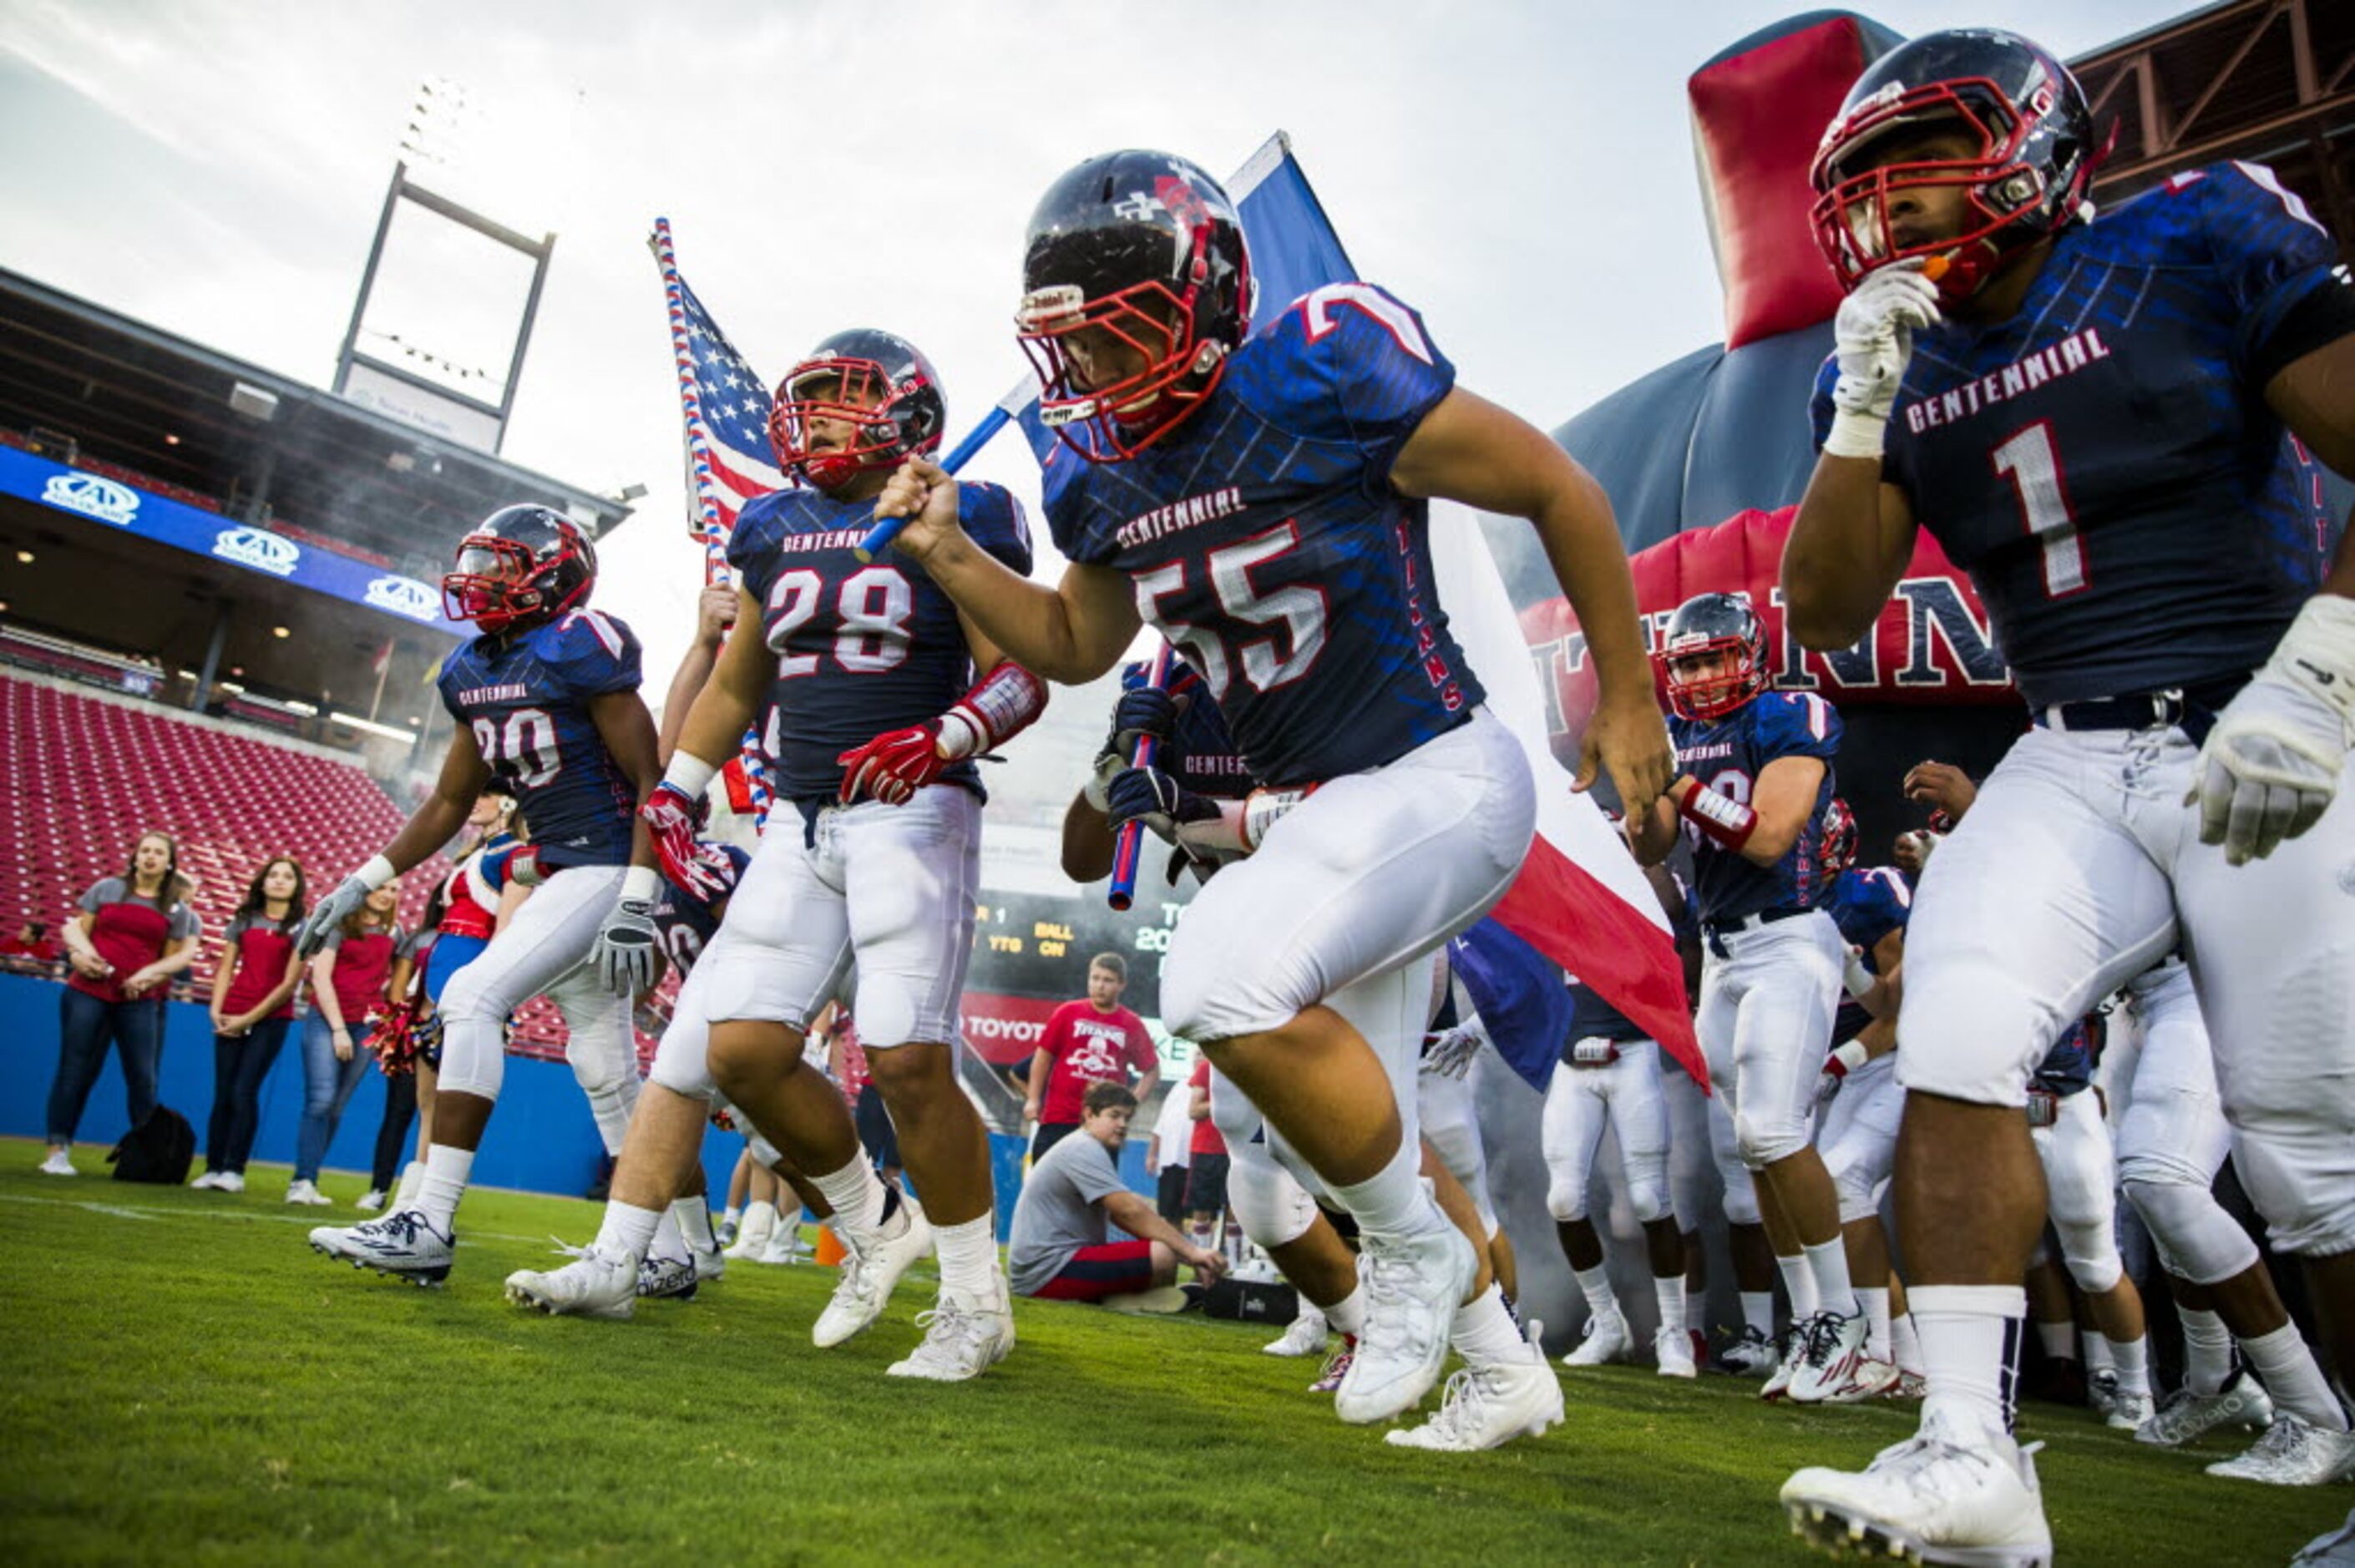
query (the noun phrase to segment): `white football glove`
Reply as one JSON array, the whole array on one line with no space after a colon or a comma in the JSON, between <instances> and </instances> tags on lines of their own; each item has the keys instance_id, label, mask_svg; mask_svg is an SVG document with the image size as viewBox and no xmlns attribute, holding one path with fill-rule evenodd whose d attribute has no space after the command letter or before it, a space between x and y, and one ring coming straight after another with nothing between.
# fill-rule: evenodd
<instances>
[{"instance_id":1,"label":"white football glove","mask_svg":"<svg viewBox=\"0 0 2355 1568\"><path fill-rule=\"evenodd\" d=\"M1869 275L1840 304L1835 319L1836 359L1839 373L1831 396L1837 411L1824 450L1833 456L1878 458L1881 453L1886 423L1910 359L1912 333L1941 320L1936 286L1922 275L1918 263L1885 267Z\"/></svg>"},{"instance_id":2,"label":"white football glove","mask_svg":"<svg viewBox=\"0 0 2355 1568\"><path fill-rule=\"evenodd\" d=\"M655 982L656 969L655 957L659 938L654 916L654 899L623 895L617 902L597 933L589 959L602 987L623 998L634 998Z\"/></svg>"},{"instance_id":3,"label":"white football glove","mask_svg":"<svg viewBox=\"0 0 2355 1568\"><path fill-rule=\"evenodd\" d=\"M1859 1000L1869 992L1877 981L1877 977L1866 967L1862 948L1851 945L1847 951L1843 979L1844 987L1851 998Z\"/></svg>"},{"instance_id":4,"label":"white football glove","mask_svg":"<svg viewBox=\"0 0 2355 1568\"><path fill-rule=\"evenodd\" d=\"M1422 1073L1461 1080L1465 1076L1472 1061L1487 1040L1486 1033L1476 1023L1454 1027L1431 1037L1426 1044L1420 1065Z\"/></svg>"},{"instance_id":5,"label":"white football glove","mask_svg":"<svg viewBox=\"0 0 2355 1568\"><path fill-rule=\"evenodd\" d=\"M2185 802L2200 805L2201 842L2223 844L2229 865L2267 856L2281 842L2307 832L2332 803L2350 748L2355 747L2355 599L2321 594L2307 603L2266 664L2224 710L2203 745Z\"/></svg>"}]
</instances>

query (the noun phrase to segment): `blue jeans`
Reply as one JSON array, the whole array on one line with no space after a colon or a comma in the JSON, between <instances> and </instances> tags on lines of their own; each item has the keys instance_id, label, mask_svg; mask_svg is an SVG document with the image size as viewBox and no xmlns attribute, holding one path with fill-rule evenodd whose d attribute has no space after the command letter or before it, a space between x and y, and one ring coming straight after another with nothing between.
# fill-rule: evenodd
<instances>
[{"instance_id":1,"label":"blue jeans","mask_svg":"<svg viewBox=\"0 0 2355 1568\"><path fill-rule=\"evenodd\" d=\"M373 1060L365 1046L370 1033L365 1026L353 1031L351 1060L339 1062L334 1050L333 1031L325 1016L314 1010L305 1021L302 1039L305 1090L304 1106L300 1124L293 1181L314 1181L346 1106Z\"/></svg>"},{"instance_id":2,"label":"blue jeans","mask_svg":"<svg viewBox=\"0 0 2355 1568\"><path fill-rule=\"evenodd\" d=\"M215 1035L216 1083L214 1102L208 1123L206 1150L208 1172L244 1171L257 1132L261 1087L282 1049L291 1019L269 1018L257 1022L243 1037Z\"/></svg>"},{"instance_id":3,"label":"blue jeans","mask_svg":"<svg viewBox=\"0 0 2355 1568\"><path fill-rule=\"evenodd\" d=\"M160 998L112 1003L69 986L60 991L60 1039L59 1065L47 1105L48 1142L60 1146L71 1144L89 1096L102 1071L110 1042L120 1047L131 1128L142 1124L158 1103L157 1085L164 1029L164 1006Z\"/></svg>"}]
</instances>

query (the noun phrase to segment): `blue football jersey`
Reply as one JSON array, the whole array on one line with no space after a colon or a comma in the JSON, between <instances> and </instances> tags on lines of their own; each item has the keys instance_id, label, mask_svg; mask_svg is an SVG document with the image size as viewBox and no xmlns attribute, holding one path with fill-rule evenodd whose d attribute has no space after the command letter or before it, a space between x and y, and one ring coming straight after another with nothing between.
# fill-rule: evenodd
<instances>
[{"instance_id":1,"label":"blue football jersey","mask_svg":"<svg viewBox=\"0 0 2355 1568\"><path fill-rule=\"evenodd\" d=\"M685 891L665 878L653 913L659 938L669 961L682 977L690 971L717 930L720 919L714 906L729 896L750 863L751 854L733 844L708 844L723 855L727 863L724 891L707 901Z\"/></svg>"},{"instance_id":2,"label":"blue football jersey","mask_svg":"<svg viewBox=\"0 0 2355 1568\"><path fill-rule=\"evenodd\" d=\"M1685 827L1694 853L1694 888L1701 918L1711 922L1737 918L1772 909L1807 908L1821 905L1819 839L1821 818L1837 790L1833 762L1842 734L1841 720L1831 705L1814 694L1767 691L1723 717L1707 721L1671 716L1668 723L1680 772L1691 775L1700 785L1744 804L1750 803L1758 776L1774 760L1787 756L1817 757L1826 764L1814 809L1791 849L1773 866L1761 866L1702 836L1689 822Z\"/></svg>"},{"instance_id":3,"label":"blue football jersey","mask_svg":"<svg viewBox=\"0 0 2355 1568\"><path fill-rule=\"evenodd\" d=\"M1864 967L1872 973L1880 973L1873 953L1876 946L1890 931L1904 929L1910 918L1912 893L1902 874L1891 866L1867 869L1851 868L1834 881L1825 903L1846 941L1862 950ZM1838 1044L1857 1036L1872 1018L1858 1001L1842 992L1836 1019L1832 1044Z\"/></svg>"},{"instance_id":4,"label":"blue football jersey","mask_svg":"<svg viewBox=\"0 0 2355 1568\"><path fill-rule=\"evenodd\" d=\"M2079 1093L2091 1086L2105 1039L2105 1019L2098 1012L2072 1023L2059 1037L2032 1075L2035 1086L2062 1097Z\"/></svg>"},{"instance_id":5,"label":"blue football jersey","mask_svg":"<svg viewBox=\"0 0 2355 1568\"><path fill-rule=\"evenodd\" d=\"M642 681L640 642L624 623L598 610L578 609L517 635L475 637L447 658L436 682L442 702L457 723L469 729L492 772L509 785L544 863L554 869L576 865L624 863L629 858L637 793L604 745L588 709L591 698L637 689Z\"/></svg>"},{"instance_id":6,"label":"blue football jersey","mask_svg":"<svg viewBox=\"0 0 2355 1568\"><path fill-rule=\"evenodd\" d=\"M2300 202L2260 165L2227 163L2180 175L2096 220L2062 232L2013 319L1986 328L1952 321L1914 335L1913 355L1890 420L1884 477L1908 493L1914 514L1972 579L1988 609L1997 642L2031 706L2190 684L2260 666L2321 576L2326 529L2316 466L2270 408L2247 371L2294 304L2328 281L2338 250ZM1828 430L1836 364L1826 364L1814 401L1817 441Z\"/></svg>"},{"instance_id":7,"label":"blue football jersey","mask_svg":"<svg viewBox=\"0 0 2355 1568\"><path fill-rule=\"evenodd\" d=\"M789 488L759 497L744 506L730 540L727 556L744 589L762 603L766 642L779 659L764 747L775 766L774 792L780 800L833 800L841 783L837 757L887 732L924 724L937 717L969 689L976 676L954 605L913 559L895 554L862 566L854 551L873 524L872 502L836 501L815 490ZM1028 531L1018 503L998 485L960 483L960 522L976 545L1019 574L1028 576L1033 559ZM946 768L942 778L982 794L976 766L965 759Z\"/></svg>"},{"instance_id":8,"label":"blue football jersey","mask_svg":"<svg viewBox=\"0 0 2355 1568\"><path fill-rule=\"evenodd\" d=\"M1572 977L1568 983L1572 1005L1572 1020L1568 1038L1561 1043L1559 1049L1566 1054L1581 1039L1602 1038L1623 1044L1651 1039L1648 1030L1632 1021L1587 985Z\"/></svg>"},{"instance_id":9,"label":"blue football jersey","mask_svg":"<svg viewBox=\"0 0 2355 1568\"><path fill-rule=\"evenodd\" d=\"M1046 511L1057 546L1073 561L1118 570L1131 580L1141 618L1170 638L1208 683L1260 782L1282 789L1383 766L1465 721L1484 694L1451 635L1436 596L1426 530L1428 504L1399 494L1388 482L1392 461L1423 418L1454 387L1454 366L1431 344L1417 313L1377 288L1351 282L1314 291L1258 332L1231 358L1215 392L1167 438L1127 461L1097 465L1057 447L1042 471Z\"/></svg>"}]
</instances>

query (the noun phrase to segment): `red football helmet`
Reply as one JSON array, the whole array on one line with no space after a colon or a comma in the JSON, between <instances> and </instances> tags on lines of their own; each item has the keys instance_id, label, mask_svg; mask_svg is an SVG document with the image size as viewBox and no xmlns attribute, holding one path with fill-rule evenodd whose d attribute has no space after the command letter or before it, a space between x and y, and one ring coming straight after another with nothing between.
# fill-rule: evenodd
<instances>
[{"instance_id":1,"label":"red football helmet","mask_svg":"<svg viewBox=\"0 0 2355 1568\"><path fill-rule=\"evenodd\" d=\"M1675 611L1667 627L1658 659L1672 709L1681 717L1697 720L1715 719L1738 710L1768 686L1771 677L1764 627L1745 595L1713 591L1689 599ZM1700 674L1683 670L1684 662L1716 654L1727 655L1723 668L1714 674Z\"/></svg>"},{"instance_id":2,"label":"red football helmet","mask_svg":"<svg viewBox=\"0 0 2355 1568\"><path fill-rule=\"evenodd\" d=\"M1827 883L1833 881L1853 865L1859 852L1859 827L1851 809L1843 798L1834 797L1827 807L1819 833L1819 854L1823 879Z\"/></svg>"},{"instance_id":3,"label":"red football helmet","mask_svg":"<svg viewBox=\"0 0 2355 1568\"><path fill-rule=\"evenodd\" d=\"M586 600L594 583L597 561L588 535L571 520L546 507L528 503L503 507L460 541L454 570L443 577L444 613L452 620L473 621L483 633L495 634L545 623Z\"/></svg>"},{"instance_id":4,"label":"red football helmet","mask_svg":"<svg viewBox=\"0 0 2355 1568\"><path fill-rule=\"evenodd\" d=\"M773 407L769 435L780 467L826 492L841 487L861 472L894 469L910 455L933 453L941 442L946 423L944 399L932 364L911 344L894 334L872 329L854 329L827 337L783 379ZM812 422L818 418L851 426L856 432L847 447L812 449Z\"/></svg>"}]
</instances>

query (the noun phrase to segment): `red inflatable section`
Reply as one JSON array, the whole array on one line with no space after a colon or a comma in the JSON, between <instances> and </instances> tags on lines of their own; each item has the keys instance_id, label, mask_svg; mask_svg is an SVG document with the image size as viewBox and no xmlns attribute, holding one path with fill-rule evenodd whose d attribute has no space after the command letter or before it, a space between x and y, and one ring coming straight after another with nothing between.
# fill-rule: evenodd
<instances>
[{"instance_id":1,"label":"red inflatable section","mask_svg":"<svg viewBox=\"0 0 2355 1568\"><path fill-rule=\"evenodd\" d=\"M1837 280L1815 241L1808 219L1813 196L1807 172L1822 133L1870 58L1859 18L1840 15L1703 67L1688 80L1703 190L1726 306L1726 345L1730 349L1829 319L1842 297Z\"/></svg>"},{"instance_id":2,"label":"red inflatable section","mask_svg":"<svg viewBox=\"0 0 2355 1568\"><path fill-rule=\"evenodd\" d=\"M1751 509L1710 528L1688 531L1636 554L1630 561L1648 648L1657 650L1667 621L1678 606L1697 594L1713 591L1746 592L1765 620L1777 687L1818 692L1835 702L2006 705L2019 702L1991 635L1985 609L1967 577L1954 567L1926 530L1918 535L1913 557L1870 634L1853 649L1828 653L1802 652L1788 636L1779 601L1779 562L1796 507L1767 512ZM1554 598L1522 610L1520 620L1549 706L1549 726L1557 736L1581 733L1593 705L1594 683L1582 637L1564 599Z\"/></svg>"}]
</instances>

